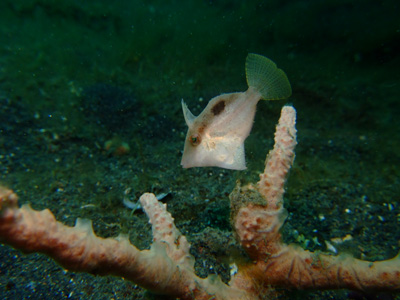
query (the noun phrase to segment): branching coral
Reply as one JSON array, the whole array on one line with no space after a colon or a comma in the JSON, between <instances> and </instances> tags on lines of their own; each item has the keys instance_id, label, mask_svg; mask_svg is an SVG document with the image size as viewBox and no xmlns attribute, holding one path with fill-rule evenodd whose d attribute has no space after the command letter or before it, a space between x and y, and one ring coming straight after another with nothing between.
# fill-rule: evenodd
<instances>
[{"instance_id":1,"label":"branching coral","mask_svg":"<svg viewBox=\"0 0 400 300\"><path fill-rule=\"evenodd\" d=\"M210 276L205 279L199 278L194 271L194 259L189 252L190 244L175 226L172 217L166 210L166 205L158 202L153 194L145 194L139 199L152 224L153 244L149 250L139 250L124 237L102 239L94 235L90 222L78 219L75 227L69 227L57 222L50 210L36 211L25 205L18 209L17 197L12 191L2 188L0 192L0 237L1 241L25 252L39 252L47 254L67 269L101 275L113 275L123 277L157 293L169 295L182 299L265 299L271 287L285 287L302 289L330 289L345 288L359 290L400 290L400 256L382 262L369 262L342 255L336 256L320 253L314 253L293 245L287 245L282 242L280 230L287 214L283 206L284 184L294 159L294 149L296 144L295 111L292 106L284 106L276 131L274 148L267 157L265 170L256 186L251 185L244 187L237 186L230 196L232 223L238 240L253 262L240 267L238 272L227 286L217 276Z\"/></svg>"}]
</instances>

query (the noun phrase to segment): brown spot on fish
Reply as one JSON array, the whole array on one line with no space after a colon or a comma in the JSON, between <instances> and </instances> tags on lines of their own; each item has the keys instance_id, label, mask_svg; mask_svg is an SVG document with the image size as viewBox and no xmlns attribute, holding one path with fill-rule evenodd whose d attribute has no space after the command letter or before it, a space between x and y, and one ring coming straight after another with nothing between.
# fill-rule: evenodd
<instances>
[{"instance_id":1,"label":"brown spot on fish","mask_svg":"<svg viewBox=\"0 0 400 300\"><path fill-rule=\"evenodd\" d=\"M211 110L215 117L216 116L220 114L220 113L224 111L225 107L225 101L221 100L221 101L214 105Z\"/></svg>"},{"instance_id":2,"label":"brown spot on fish","mask_svg":"<svg viewBox=\"0 0 400 300\"><path fill-rule=\"evenodd\" d=\"M205 124L201 124L198 129L198 131L197 131L199 135L203 134L207 126Z\"/></svg>"}]
</instances>

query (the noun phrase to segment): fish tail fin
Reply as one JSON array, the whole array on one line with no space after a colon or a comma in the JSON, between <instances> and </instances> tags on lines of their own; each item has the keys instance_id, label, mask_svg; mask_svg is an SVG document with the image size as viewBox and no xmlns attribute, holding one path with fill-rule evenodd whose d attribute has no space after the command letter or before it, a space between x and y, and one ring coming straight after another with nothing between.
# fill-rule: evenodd
<instances>
[{"instance_id":1,"label":"fish tail fin","mask_svg":"<svg viewBox=\"0 0 400 300\"><path fill-rule=\"evenodd\" d=\"M287 98L292 94L291 86L287 77L283 70L279 69L274 62L264 56L252 53L249 53L246 60L246 75L248 86L253 87L261 94L262 99L267 100L277 100Z\"/></svg>"}]
</instances>

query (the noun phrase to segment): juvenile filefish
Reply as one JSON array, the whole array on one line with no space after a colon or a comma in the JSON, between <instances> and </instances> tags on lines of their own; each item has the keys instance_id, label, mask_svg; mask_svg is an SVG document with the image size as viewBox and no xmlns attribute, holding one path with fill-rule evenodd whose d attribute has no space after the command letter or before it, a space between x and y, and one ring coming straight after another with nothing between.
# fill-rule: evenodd
<instances>
[{"instance_id":1,"label":"juvenile filefish","mask_svg":"<svg viewBox=\"0 0 400 300\"><path fill-rule=\"evenodd\" d=\"M189 128L186 137L181 165L185 168L214 166L229 169L241 170L246 169L244 143L251 130L256 110L256 106L259 100L277 100L287 98L291 95L291 87L286 75L281 69L277 68L276 64L266 57L256 54L248 54L245 65L248 88L245 92L223 94L213 98L202 112L197 117L192 114L182 99L182 107L185 120Z\"/></svg>"}]
</instances>

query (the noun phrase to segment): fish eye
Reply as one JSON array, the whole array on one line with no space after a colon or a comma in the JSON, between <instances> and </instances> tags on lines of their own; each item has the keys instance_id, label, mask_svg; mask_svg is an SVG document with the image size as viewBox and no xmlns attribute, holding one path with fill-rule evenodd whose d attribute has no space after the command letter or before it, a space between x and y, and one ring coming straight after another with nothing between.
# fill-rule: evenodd
<instances>
[{"instance_id":1,"label":"fish eye","mask_svg":"<svg viewBox=\"0 0 400 300\"><path fill-rule=\"evenodd\" d=\"M200 144L201 143L201 139L199 135L198 134L194 134L190 136L189 139L190 143L194 146L196 146Z\"/></svg>"}]
</instances>

